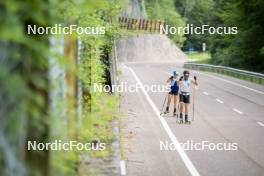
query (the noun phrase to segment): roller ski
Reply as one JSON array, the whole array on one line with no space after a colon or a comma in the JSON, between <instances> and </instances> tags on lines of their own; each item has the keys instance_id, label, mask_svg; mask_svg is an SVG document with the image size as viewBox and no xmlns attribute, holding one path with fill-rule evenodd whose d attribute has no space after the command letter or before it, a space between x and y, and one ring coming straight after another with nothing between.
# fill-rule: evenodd
<instances>
[{"instance_id":1,"label":"roller ski","mask_svg":"<svg viewBox=\"0 0 264 176\"><path fill-rule=\"evenodd\" d=\"M176 123L181 124L191 124L191 121L188 120L188 116L186 117L185 115L185 119L183 119L183 115L181 113L178 118L177 116L177 118Z\"/></svg>"},{"instance_id":2,"label":"roller ski","mask_svg":"<svg viewBox=\"0 0 264 176\"><path fill-rule=\"evenodd\" d=\"M167 106L166 109L163 114L168 114L169 112L169 108Z\"/></svg>"},{"instance_id":3,"label":"roller ski","mask_svg":"<svg viewBox=\"0 0 264 176\"><path fill-rule=\"evenodd\" d=\"M170 117L169 113L170 113L169 109L170 108L166 107L165 112L164 110L161 114L161 116L166 117Z\"/></svg>"},{"instance_id":4,"label":"roller ski","mask_svg":"<svg viewBox=\"0 0 264 176\"><path fill-rule=\"evenodd\" d=\"M177 117L176 123L182 124L186 124L190 125L191 123L192 122L188 120L188 115L185 115L185 119L183 121L183 115L184 114L180 113L179 118Z\"/></svg>"},{"instance_id":5,"label":"roller ski","mask_svg":"<svg viewBox=\"0 0 264 176\"><path fill-rule=\"evenodd\" d=\"M186 124L190 125L191 123L191 121L187 121L189 120L185 121L185 125Z\"/></svg>"},{"instance_id":6,"label":"roller ski","mask_svg":"<svg viewBox=\"0 0 264 176\"><path fill-rule=\"evenodd\" d=\"M178 119L177 117L177 123L182 124L184 123L183 118L181 113Z\"/></svg>"},{"instance_id":7,"label":"roller ski","mask_svg":"<svg viewBox=\"0 0 264 176\"><path fill-rule=\"evenodd\" d=\"M188 120L188 115L185 115L185 124L191 124L191 121Z\"/></svg>"},{"instance_id":8,"label":"roller ski","mask_svg":"<svg viewBox=\"0 0 264 176\"><path fill-rule=\"evenodd\" d=\"M180 119L179 122L179 124L183 124L184 123L183 119Z\"/></svg>"},{"instance_id":9,"label":"roller ski","mask_svg":"<svg viewBox=\"0 0 264 176\"><path fill-rule=\"evenodd\" d=\"M190 125L191 123L192 122L188 120L188 116L187 119L185 116L185 124L186 124Z\"/></svg>"}]
</instances>

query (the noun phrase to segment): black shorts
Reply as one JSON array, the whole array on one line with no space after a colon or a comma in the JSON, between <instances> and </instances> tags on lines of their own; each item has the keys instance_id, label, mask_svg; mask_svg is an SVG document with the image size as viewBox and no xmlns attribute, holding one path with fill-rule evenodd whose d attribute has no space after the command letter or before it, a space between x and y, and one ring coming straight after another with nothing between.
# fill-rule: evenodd
<instances>
[{"instance_id":1,"label":"black shorts","mask_svg":"<svg viewBox=\"0 0 264 176\"><path fill-rule=\"evenodd\" d=\"M172 90L168 93L171 95L178 95L178 91L172 91Z\"/></svg>"},{"instance_id":2,"label":"black shorts","mask_svg":"<svg viewBox=\"0 0 264 176\"><path fill-rule=\"evenodd\" d=\"M181 102L189 104L190 102L190 95L182 94L180 94L180 102Z\"/></svg>"}]
</instances>

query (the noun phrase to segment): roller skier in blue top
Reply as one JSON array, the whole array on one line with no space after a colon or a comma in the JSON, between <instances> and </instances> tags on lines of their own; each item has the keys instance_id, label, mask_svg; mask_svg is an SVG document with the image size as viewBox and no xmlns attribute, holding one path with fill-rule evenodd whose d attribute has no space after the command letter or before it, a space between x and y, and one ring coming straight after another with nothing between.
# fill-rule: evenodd
<instances>
[{"instance_id":1,"label":"roller skier in blue top","mask_svg":"<svg viewBox=\"0 0 264 176\"><path fill-rule=\"evenodd\" d=\"M179 94L178 96L179 88L179 83L178 74L179 76L178 72L174 71L173 72L173 76L172 76L167 80L167 84L170 84L170 91L168 95L167 105L166 107L166 111L163 113L165 114L169 113L169 109L172 97L174 101L174 105L173 116L176 116L178 102Z\"/></svg>"}]
</instances>

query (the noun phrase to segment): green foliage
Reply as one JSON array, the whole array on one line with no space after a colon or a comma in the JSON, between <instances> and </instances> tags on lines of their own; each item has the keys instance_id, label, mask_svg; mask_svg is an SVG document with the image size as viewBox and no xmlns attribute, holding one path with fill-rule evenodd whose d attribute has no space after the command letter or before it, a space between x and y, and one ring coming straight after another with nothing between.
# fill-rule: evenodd
<instances>
[{"instance_id":1,"label":"green foliage","mask_svg":"<svg viewBox=\"0 0 264 176\"><path fill-rule=\"evenodd\" d=\"M201 26L204 24L209 24L215 27L215 23L211 23L212 13L213 8L215 2L212 0L175 0L175 5L178 12L186 19L186 23L191 24L195 26ZM208 44L211 42L208 39L209 35L208 34L200 35L190 34L192 35L185 35L186 39L184 43L183 48L184 50L188 50L189 48L193 48L197 51L201 51L202 49L202 43L204 42Z\"/></svg>"},{"instance_id":2,"label":"green foliage","mask_svg":"<svg viewBox=\"0 0 264 176\"><path fill-rule=\"evenodd\" d=\"M90 0L82 1L72 0L60 1L56 0L46 1L39 0L31 1L5 0L0 3L0 17L1 21L0 30L0 101L0 175L71 175L76 175L76 165L79 153L76 151L67 152L63 151L48 152L44 151L34 152L25 152L26 140L35 140L39 142L48 142L56 139L69 140L76 132L77 121L72 121L77 119L77 109L73 108L67 111L67 118L58 112L63 112L63 102L59 102L57 106L58 113L50 112L48 94L50 90L48 70L49 70L49 57L53 55L50 53L49 36L45 35L30 36L26 34L26 24L35 24L39 26L51 26L56 23L69 24L77 24L80 26L106 26L106 34L103 36L81 36L85 47L83 55L83 64L77 71L72 69L71 65L58 56L57 60L62 68L73 74L77 74L85 86L93 82L105 83L105 79L104 75L107 68L100 60L105 53L111 52L113 40L118 36L118 26L115 20L118 13L121 8L119 0L107 1L109 0L97 1ZM92 112L83 110L85 119L82 128L76 133L80 135L80 142L88 142L81 130L88 129L93 131L92 135L98 134L97 136L109 144L112 138L110 131L109 122L115 117L115 104L116 100L111 98L104 94L92 95L92 107L98 110ZM108 108L100 108L98 101L103 101ZM101 128L94 128L93 123L99 123ZM63 122L73 122L69 125ZM108 117L106 113L112 113ZM92 136L87 140L92 140Z\"/></svg>"},{"instance_id":3,"label":"green foliage","mask_svg":"<svg viewBox=\"0 0 264 176\"><path fill-rule=\"evenodd\" d=\"M176 10L174 6L174 1L172 0L160 0L158 1L146 0L145 3L148 16L148 18L152 19L163 20L170 26L174 27L181 26L185 26L185 21ZM182 46L183 43L185 39L183 35L183 34L172 35L168 34L169 38L173 40L178 46Z\"/></svg>"},{"instance_id":4,"label":"green foliage","mask_svg":"<svg viewBox=\"0 0 264 176\"><path fill-rule=\"evenodd\" d=\"M243 0L234 0L227 3L222 2L222 6L218 6L218 12L216 15L219 19L222 25L231 26L238 26L238 34L234 36L230 36L218 37L214 36L211 40L217 40L218 42L212 44L212 49L213 59L214 63L224 65L255 71L264 72L264 57L262 51L264 44L264 22L263 18L264 12L263 10L264 6L264 2L256 0L252 1L249 3Z\"/></svg>"},{"instance_id":5,"label":"green foliage","mask_svg":"<svg viewBox=\"0 0 264 176\"><path fill-rule=\"evenodd\" d=\"M186 40L182 49L187 50L191 47L198 51L201 51L203 42L206 43L212 55L212 61L214 64L218 64L255 71L264 72L264 57L263 53L264 39L264 23L263 19L264 11L263 12L264 5L264 1L254 0L250 2L250 3L244 0L175 0L175 5L177 10L187 21L187 23L193 24L196 26L200 26L204 24L208 24L215 27L222 26L238 27L238 35L208 35L210 34L202 35L186 35Z\"/></svg>"},{"instance_id":6,"label":"green foliage","mask_svg":"<svg viewBox=\"0 0 264 176\"><path fill-rule=\"evenodd\" d=\"M186 53L188 57L191 62L199 63L203 63L208 64L211 62L211 57L210 53L206 52L192 52L190 53L188 52Z\"/></svg>"},{"instance_id":7,"label":"green foliage","mask_svg":"<svg viewBox=\"0 0 264 176\"><path fill-rule=\"evenodd\" d=\"M1 155L0 160L0 175L30 175L24 160L26 153L23 149L27 139L36 139L40 141L45 139L47 121L43 120L47 117L47 103L46 96L48 84L46 75L48 51L48 36L42 36L30 37L25 33L26 25L31 23L38 24L44 24L49 25L51 21L51 17L48 12L49 4L42 1L27 1L25 2L13 0L0 2L0 17L1 21L0 30L0 86L0 118L0 151ZM40 164L45 165L47 160L39 154ZM29 132L30 129L34 129L34 133Z\"/></svg>"}]
</instances>

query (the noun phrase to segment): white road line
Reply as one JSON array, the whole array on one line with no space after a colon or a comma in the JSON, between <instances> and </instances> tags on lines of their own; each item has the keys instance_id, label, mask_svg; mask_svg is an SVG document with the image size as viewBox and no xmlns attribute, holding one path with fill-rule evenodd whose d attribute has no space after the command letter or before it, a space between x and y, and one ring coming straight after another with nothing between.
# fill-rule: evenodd
<instances>
[{"instance_id":1,"label":"white road line","mask_svg":"<svg viewBox=\"0 0 264 176\"><path fill-rule=\"evenodd\" d=\"M232 108L232 110L242 115L244 113L235 108Z\"/></svg>"},{"instance_id":2,"label":"white road line","mask_svg":"<svg viewBox=\"0 0 264 176\"><path fill-rule=\"evenodd\" d=\"M235 82L234 82L221 78L211 75L205 73L197 72L200 74L205 75L209 77L223 81L237 86L247 89L260 94L264 95L264 92L259 90L254 89L240 84Z\"/></svg>"},{"instance_id":3,"label":"white road line","mask_svg":"<svg viewBox=\"0 0 264 176\"><path fill-rule=\"evenodd\" d=\"M203 94L205 95L209 95L209 93L204 91Z\"/></svg>"},{"instance_id":4,"label":"white road line","mask_svg":"<svg viewBox=\"0 0 264 176\"><path fill-rule=\"evenodd\" d=\"M195 167L185 152L180 145L180 144L172 131L165 120L161 115L160 117L160 113L153 101L151 99L146 91L143 86L139 79L133 70L133 69L124 65L127 69L129 69L139 85L140 86L143 93L148 101L152 107L155 113L159 119L165 130L168 135L173 143L177 146L177 150L179 154L185 165L191 174L193 176L200 176L200 175Z\"/></svg>"},{"instance_id":5,"label":"white road line","mask_svg":"<svg viewBox=\"0 0 264 176\"><path fill-rule=\"evenodd\" d=\"M122 176L126 175L126 169L125 162L126 161L122 160L120 162L120 175Z\"/></svg>"},{"instance_id":6,"label":"white road line","mask_svg":"<svg viewBox=\"0 0 264 176\"><path fill-rule=\"evenodd\" d=\"M261 122L257 122L260 126L264 127L264 124Z\"/></svg>"},{"instance_id":7,"label":"white road line","mask_svg":"<svg viewBox=\"0 0 264 176\"><path fill-rule=\"evenodd\" d=\"M220 103L222 104L225 103L221 100L217 98L215 100Z\"/></svg>"}]
</instances>

